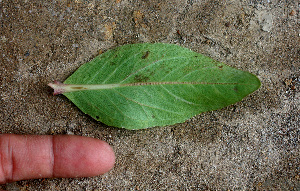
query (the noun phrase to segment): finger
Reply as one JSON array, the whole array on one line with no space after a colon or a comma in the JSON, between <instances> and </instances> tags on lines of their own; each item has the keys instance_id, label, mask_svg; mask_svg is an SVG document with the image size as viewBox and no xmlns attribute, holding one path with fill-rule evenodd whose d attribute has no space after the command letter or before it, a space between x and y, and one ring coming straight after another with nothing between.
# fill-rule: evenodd
<instances>
[{"instance_id":1,"label":"finger","mask_svg":"<svg viewBox=\"0 0 300 191\"><path fill-rule=\"evenodd\" d=\"M113 167L115 160L115 156L113 150L106 142L92 138L77 136L66 135L54 136L44 135L40 136L36 135L24 135L2 134L0 137L0 184L3 184L7 182L29 179L41 178L64 177L86 177L100 175L108 171Z\"/></svg>"}]
</instances>

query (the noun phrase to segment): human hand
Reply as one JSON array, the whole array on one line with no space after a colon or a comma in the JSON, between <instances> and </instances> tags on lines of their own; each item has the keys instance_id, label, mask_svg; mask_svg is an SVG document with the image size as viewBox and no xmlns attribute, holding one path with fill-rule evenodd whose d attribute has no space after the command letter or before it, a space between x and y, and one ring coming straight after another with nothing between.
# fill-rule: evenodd
<instances>
[{"instance_id":1,"label":"human hand","mask_svg":"<svg viewBox=\"0 0 300 191\"><path fill-rule=\"evenodd\" d=\"M47 135L26 135L0 134L0 184L4 184L8 182L30 179L45 178L55 178L88 177L103 174L109 171L114 166L115 160L115 156L111 147L105 142L97 139L72 135L57 135L53 136Z\"/></svg>"}]
</instances>

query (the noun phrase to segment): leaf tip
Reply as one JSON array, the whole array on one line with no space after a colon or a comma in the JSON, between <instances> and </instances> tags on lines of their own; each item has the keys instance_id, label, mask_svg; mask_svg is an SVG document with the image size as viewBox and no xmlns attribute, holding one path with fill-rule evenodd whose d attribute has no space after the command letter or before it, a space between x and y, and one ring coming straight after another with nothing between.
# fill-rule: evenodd
<instances>
[{"instance_id":1,"label":"leaf tip","mask_svg":"<svg viewBox=\"0 0 300 191\"><path fill-rule=\"evenodd\" d=\"M63 86L65 86L64 84L58 81L54 81L54 83L50 83L47 85L54 89L53 95L56 95L61 94L65 92Z\"/></svg>"}]
</instances>

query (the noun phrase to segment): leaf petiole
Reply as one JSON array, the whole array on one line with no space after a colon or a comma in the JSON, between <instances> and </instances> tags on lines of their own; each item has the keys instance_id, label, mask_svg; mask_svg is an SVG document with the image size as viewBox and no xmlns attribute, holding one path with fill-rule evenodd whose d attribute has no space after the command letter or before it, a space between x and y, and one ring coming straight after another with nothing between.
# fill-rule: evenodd
<instances>
[{"instance_id":1,"label":"leaf petiole","mask_svg":"<svg viewBox=\"0 0 300 191\"><path fill-rule=\"evenodd\" d=\"M56 95L71 92L86 90L96 90L107 89L111 89L116 87L120 87L122 85L118 84L64 84L58 81L54 81L54 83L50 83L47 85L54 89L54 91L53 95Z\"/></svg>"}]
</instances>

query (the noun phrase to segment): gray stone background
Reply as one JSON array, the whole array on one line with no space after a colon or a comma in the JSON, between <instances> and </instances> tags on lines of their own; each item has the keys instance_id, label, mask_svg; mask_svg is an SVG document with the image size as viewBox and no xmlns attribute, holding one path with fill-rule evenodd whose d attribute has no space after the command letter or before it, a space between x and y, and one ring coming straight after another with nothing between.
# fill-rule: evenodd
<instances>
[{"instance_id":1,"label":"gray stone background","mask_svg":"<svg viewBox=\"0 0 300 191\"><path fill-rule=\"evenodd\" d=\"M299 117L300 94L299 33L299 2L295 0L178 0L171 1L147 0L136 1L120 0L102 1L98 0L50 1L28 0L18 1L0 0L0 19L1 23L0 34L0 75L0 121L1 133L32 134L74 134L102 139L108 142L114 149L117 157L114 169L105 175L91 178L57 179L45 179L22 181L0 186L1 189L14 190L300 190L300 161L299 142L300 138ZM106 50L125 44L139 42L161 42L178 44L240 69L256 74L262 82L261 88L240 102L220 110L200 114L181 124L136 131L131 131L107 126L85 115L64 96L53 96L47 84L55 80L63 81L80 66Z\"/></svg>"}]
</instances>

